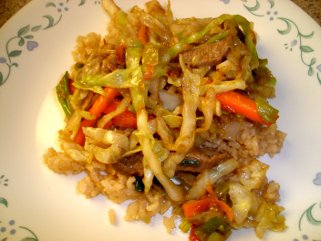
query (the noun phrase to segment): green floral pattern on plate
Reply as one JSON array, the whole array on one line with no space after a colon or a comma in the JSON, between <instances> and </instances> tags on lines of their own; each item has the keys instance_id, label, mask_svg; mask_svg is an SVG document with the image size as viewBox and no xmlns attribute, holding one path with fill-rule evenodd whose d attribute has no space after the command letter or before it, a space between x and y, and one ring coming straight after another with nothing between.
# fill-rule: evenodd
<instances>
[{"instance_id":1,"label":"green floral pattern on plate","mask_svg":"<svg viewBox=\"0 0 321 241\"><path fill-rule=\"evenodd\" d=\"M15 35L11 37L6 41L5 48L5 53L0 53L0 88L9 79L14 69L20 67L17 61L18 57L22 55L25 50L32 51L37 48L39 44L36 40L35 36L37 32L41 31L45 31L54 27L62 20L64 15L68 13L72 8L84 6L87 2L84 0L72 1L66 0L64 1L51 1L47 2L44 6L49 13L42 16L42 22L44 23L34 25L28 24L18 29ZM100 6L100 1L91 1L91 3L95 4Z\"/></svg>"},{"instance_id":2,"label":"green floral pattern on plate","mask_svg":"<svg viewBox=\"0 0 321 241\"><path fill-rule=\"evenodd\" d=\"M285 28L281 29L280 28L276 29L279 34L284 35L288 35L293 31L296 37L291 41L290 46L288 43L284 43L285 49L292 51L295 47L299 53L300 60L307 68L307 74L312 77L315 76L321 85L321 65L315 56L310 57L314 51L313 47L312 47L305 43L305 40L309 39L314 37L314 31L309 31L309 33L304 33L296 22L289 18L285 17L278 17L278 12L275 8L277 3L273 0L268 0L268 6L262 8L262 1L256 0L252 5L246 1L243 5L252 15L259 17L268 17L270 21L277 19L285 24Z\"/></svg>"},{"instance_id":3,"label":"green floral pattern on plate","mask_svg":"<svg viewBox=\"0 0 321 241\"><path fill-rule=\"evenodd\" d=\"M25 226L18 226L16 225L16 221L13 219L7 220L3 220L0 216L0 241L4 241L17 240L17 236L19 240L20 241L39 241L39 240L36 234L29 228ZM0 190L9 186L9 180L6 176L2 174L0 177ZM2 197L0 197L0 210L3 208L9 208L9 202L6 198Z\"/></svg>"},{"instance_id":4,"label":"green floral pattern on plate","mask_svg":"<svg viewBox=\"0 0 321 241\"><path fill-rule=\"evenodd\" d=\"M308 224L308 225L317 227L320 231L321 227L321 218L320 220L315 217L315 213L317 213L321 214L321 201L318 205L318 203L314 203L305 210L302 214L299 220L298 225L298 229L303 233L302 238L303 240L320 241L321 241L321 237L316 237L318 238L312 237L311 238L306 234L304 232L304 224ZM293 241L301 241L297 238L294 238Z\"/></svg>"}]
</instances>

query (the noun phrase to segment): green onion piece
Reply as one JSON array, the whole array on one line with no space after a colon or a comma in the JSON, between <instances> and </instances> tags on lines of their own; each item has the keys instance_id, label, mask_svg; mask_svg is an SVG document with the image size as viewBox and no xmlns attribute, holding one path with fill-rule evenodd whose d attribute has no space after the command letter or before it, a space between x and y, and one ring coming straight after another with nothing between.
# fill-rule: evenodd
<instances>
[{"instance_id":1,"label":"green onion piece","mask_svg":"<svg viewBox=\"0 0 321 241\"><path fill-rule=\"evenodd\" d=\"M60 103L67 118L70 118L74 110L73 109L70 102L69 98L70 94L69 85L69 73L66 71L64 75L56 87L56 92L58 99L59 103Z\"/></svg>"},{"instance_id":2,"label":"green onion piece","mask_svg":"<svg viewBox=\"0 0 321 241\"><path fill-rule=\"evenodd\" d=\"M138 176L135 176L135 184L134 182L135 186L135 190L138 192L144 192L144 184L142 180L142 177Z\"/></svg>"},{"instance_id":3,"label":"green onion piece","mask_svg":"<svg viewBox=\"0 0 321 241\"><path fill-rule=\"evenodd\" d=\"M223 218L215 217L198 227L197 228L198 231L208 234L210 234L214 232L218 232L222 234L227 234L231 229L230 225L223 219Z\"/></svg>"},{"instance_id":4,"label":"green onion piece","mask_svg":"<svg viewBox=\"0 0 321 241\"><path fill-rule=\"evenodd\" d=\"M229 185L225 182L220 182L222 183L218 183L215 185L215 189L216 195L217 195L219 199L223 200L225 202L229 202L227 201L228 199L228 195Z\"/></svg>"},{"instance_id":5,"label":"green onion piece","mask_svg":"<svg viewBox=\"0 0 321 241\"><path fill-rule=\"evenodd\" d=\"M77 62L75 65L75 69L78 70L79 70L84 67L84 64L82 63Z\"/></svg>"},{"instance_id":6,"label":"green onion piece","mask_svg":"<svg viewBox=\"0 0 321 241\"><path fill-rule=\"evenodd\" d=\"M200 165L200 164L199 160L193 159L184 159L178 164L181 166L186 166L199 167Z\"/></svg>"},{"instance_id":7,"label":"green onion piece","mask_svg":"<svg viewBox=\"0 0 321 241\"><path fill-rule=\"evenodd\" d=\"M179 226L179 228L183 233L187 233L190 229L191 227L191 223L189 222L185 219L184 218Z\"/></svg>"},{"instance_id":8,"label":"green onion piece","mask_svg":"<svg viewBox=\"0 0 321 241\"><path fill-rule=\"evenodd\" d=\"M268 123L274 123L278 117L278 113L279 111L270 105L265 99L261 97L257 97L255 100L256 105L257 107L258 113L263 120Z\"/></svg>"}]
</instances>

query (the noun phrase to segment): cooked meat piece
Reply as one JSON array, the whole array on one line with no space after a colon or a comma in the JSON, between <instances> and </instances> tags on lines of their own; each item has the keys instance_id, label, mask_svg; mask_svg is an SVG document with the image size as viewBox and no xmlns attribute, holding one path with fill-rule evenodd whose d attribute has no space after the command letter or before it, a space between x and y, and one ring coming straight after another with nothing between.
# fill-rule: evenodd
<instances>
[{"instance_id":1,"label":"cooked meat piece","mask_svg":"<svg viewBox=\"0 0 321 241\"><path fill-rule=\"evenodd\" d=\"M124 175L131 176L135 176L135 175L139 176L143 176L143 166L142 162L143 156L141 153L137 153L124 158L113 164L113 168L118 172Z\"/></svg>"},{"instance_id":2,"label":"cooked meat piece","mask_svg":"<svg viewBox=\"0 0 321 241\"><path fill-rule=\"evenodd\" d=\"M227 158L228 157L228 153L221 153L210 156L205 153L207 153L206 148L202 149L194 148L189 151L189 152L185 157L183 161L178 165L177 166L177 171L180 171L195 172L199 173L207 169L211 168L215 166L221 161Z\"/></svg>"},{"instance_id":3,"label":"cooked meat piece","mask_svg":"<svg viewBox=\"0 0 321 241\"><path fill-rule=\"evenodd\" d=\"M182 171L177 171L175 174L176 177L180 179L179 180L182 182L183 186L184 184L190 187L191 186L195 183L198 173L194 173Z\"/></svg>"},{"instance_id":4,"label":"cooked meat piece","mask_svg":"<svg viewBox=\"0 0 321 241\"><path fill-rule=\"evenodd\" d=\"M221 62L224 57L226 56L228 51L230 47L231 39L232 38L228 37L224 39L213 43L206 43L182 53L183 57L184 60L187 65L194 67L198 67L206 65L216 65Z\"/></svg>"},{"instance_id":5,"label":"cooked meat piece","mask_svg":"<svg viewBox=\"0 0 321 241\"><path fill-rule=\"evenodd\" d=\"M184 159L176 168L177 171L182 171L195 173L199 173L207 169L211 168L215 166L220 162L228 157L228 153L222 153L210 155L207 153L212 153L213 150L210 151L205 148L192 148L189 152ZM116 163L112 164L114 169L118 172L124 175L131 176L143 176L144 173L142 161L143 157L142 153L137 153L124 158L120 160Z\"/></svg>"}]
</instances>

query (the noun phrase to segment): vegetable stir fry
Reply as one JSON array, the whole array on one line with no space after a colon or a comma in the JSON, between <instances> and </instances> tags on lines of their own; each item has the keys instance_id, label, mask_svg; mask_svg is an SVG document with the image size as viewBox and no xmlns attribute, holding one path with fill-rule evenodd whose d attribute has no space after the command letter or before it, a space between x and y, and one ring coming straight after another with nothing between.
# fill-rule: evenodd
<instances>
[{"instance_id":1,"label":"vegetable stir fry","mask_svg":"<svg viewBox=\"0 0 321 241\"><path fill-rule=\"evenodd\" d=\"M266 230L281 231L285 229L285 220L281 213L283 209L277 203L279 196L279 184L267 180L268 165L259 161L258 157L268 153L271 157L281 150L285 134L277 129L278 110L268 103L268 99L274 97L276 80L267 66L267 60L260 59L256 50L256 39L252 23L242 16L224 14L214 18L195 18L175 19L169 4L165 7L155 0L146 3L144 10L136 5L126 13L111 0L103 0L103 6L110 18L107 34L103 36L93 33L79 37L73 54L75 62L63 76L56 88L57 97L65 114L65 128L59 132L60 150L49 148L44 158L49 168L60 174L76 174L82 172L88 174L79 182L77 190L89 198L101 194L118 203L128 200L133 200L127 210L126 221L141 220L148 223L155 214L163 214L171 208L173 220L181 218L180 230L190 234L190 240L211 241L227 240L233 229L254 227L258 237L262 238Z\"/></svg>"}]
</instances>

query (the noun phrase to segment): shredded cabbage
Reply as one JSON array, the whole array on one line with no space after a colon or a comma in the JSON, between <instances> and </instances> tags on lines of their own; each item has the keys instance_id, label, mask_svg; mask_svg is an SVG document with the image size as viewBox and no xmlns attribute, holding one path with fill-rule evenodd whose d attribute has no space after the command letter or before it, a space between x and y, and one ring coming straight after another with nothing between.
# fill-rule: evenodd
<instances>
[{"instance_id":1,"label":"shredded cabbage","mask_svg":"<svg viewBox=\"0 0 321 241\"><path fill-rule=\"evenodd\" d=\"M232 203L232 207L235 221L237 225L241 225L247 218L253 204L253 198L251 193L250 190L241 184L237 183L230 183L228 193L231 199Z\"/></svg>"},{"instance_id":2,"label":"shredded cabbage","mask_svg":"<svg viewBox=\"0 0 321 241\"><path fill-rule=\"evenodd\" d=\"M196 181L189 191L186 198L189 199L197 199L199 198L206 193L206 189L208 185L213 185L217 180L226 175L230 173L237 168L238 164L236 160L232 158L228 160L211 169L205 171L199 175Z\"/></svg>"},{"instance_id":3,"label":"shredded cabbage","mask_svg":"<svg viewBox=\"0 0 321 241\"><path fill-rule=\"evenodd\" d=\"M135 6L125 12L111 0L103 0L102 5L110 17L108 32L105 36L94 33L79 37L73 54L75 62L57 85L56 91L59 102L65 113L66 126L59 134L60 151L50 148L44 158L49 168L58 173L66 174L87 173L78 186L79 192L90 198L102 193L117 203L130 199L134 200L128 207L127 221L139 219L148 222L158 213L162 214L172 206L175 213L184 216L182 209L185 203L210 199L217 204L191 218L182 217L196 233L204 240L226 240L232 228L253 227L260 238L266 230L279 231L285 229L282 207L277 205L279 184L267 181L268 166L257 159L259 155L267 153L272 156L280 150L285 135L276 129L276 123L267 128L264 124L276 121L279 112L268 104L267 99L275 95L275 79L267 66L267 61L259 59L256 49L256 38L252 23L240 15L223 14L217 17L174 19L169 2L166 9L155 0L147 2L145 9ZM216 100L226 92L242 92L254 105L254 113L263 119L262 123L243 114L230 112L229 105L235 104ZM203 227L213 224L218 220L225 225L203 231ZM134 189L137 183L140 190Z\"/></svg>"}]
</instances>

